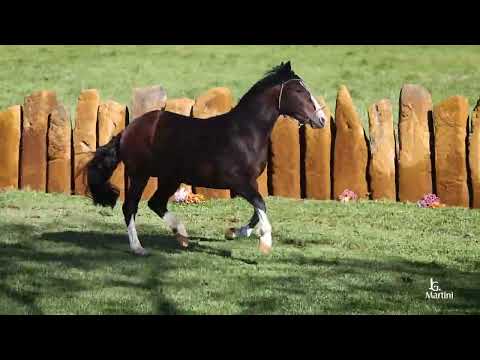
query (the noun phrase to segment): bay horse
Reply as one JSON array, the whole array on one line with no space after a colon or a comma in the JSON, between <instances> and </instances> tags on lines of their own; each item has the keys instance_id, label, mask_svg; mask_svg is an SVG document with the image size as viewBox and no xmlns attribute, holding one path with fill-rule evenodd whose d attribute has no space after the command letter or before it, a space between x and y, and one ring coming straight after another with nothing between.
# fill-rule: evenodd
<instances>
[{"instance_id":1,"label":"bay horse","mask_svg":"<svg viewBox=\"0 0 480 360\"><path fill-rule=\"evenodd\" d=\"M267 217L265 203L258 191L256 179L266 169L269 139L275 123L281 114L296 118L300 125L309 124L314 128L322 128L325 124L325 115L320 105L299 76L294 73L289 60L273 68L247 92L230 112L206 119L199 119L161 110L151 111L137 118L105 145L98 148L86 168L88 188L94 203L98 205L114 207L120 192L109 181L117 165L123 161L128 179L128 184L122 209L127 228L131 252L138 255L146 255L147 251L142 246L138 238L135 225L135 217L143 191L150 177L157 177L160 185L148 202L149 208L165 221L173 232L182 247L188 247L188 235L184 225L167 207L168 200L182 183L200 187L220 189L229 189L249 202L254 208L253 216L244 227L228 229L227 238L250 236L258 224L260 237L259 248L262 253L269 253L272 248L271 226Z\"/></svg>"}]
</instances>

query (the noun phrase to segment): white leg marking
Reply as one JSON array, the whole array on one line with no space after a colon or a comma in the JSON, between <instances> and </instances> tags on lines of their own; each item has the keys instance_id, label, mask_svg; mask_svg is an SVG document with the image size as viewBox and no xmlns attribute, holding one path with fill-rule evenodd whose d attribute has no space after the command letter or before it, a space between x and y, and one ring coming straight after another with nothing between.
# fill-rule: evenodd
<instances>
[{"instance_id":1,"label":"white leg marking","mask_svg":"<svg viewBox=\"0 0 480 360\"><path fill-rule=\"evenodd\" d=\"M146 255L147 251L143 248L138 238L135 225L134 218L132 215L128 227L128 234L130 245L131 250L136 254L141 255Z\"/></svg>"},{"instance_id":2,"label":"white leg marking","mask_svg":"<svg viewBox=\"0 0 480 360\"><path fill-rule=\"evenodd\" d=\"M259 209L256 209L259 219L260 241L260 249L264 252L269 252L272 247L272 240L271 231L272 229L269 221L267 216L265 212Z\"/></svg>"},{"instance_id":3,"label":"white leg marking","mask_svg":"<svg viewBox=\"0 0 480 360\"><path fill-rule=\"evenodd\" d=\"M171 229L173 231L185 237L189 237L186 231L186 229L183 223L177 219L177 217L172 212L168 212L164 215L163 219L166 223Z\"/></svg>"},{"instance_id":4,"label":"white leg marking","mask_svg":"<svg viewBox=\"0 0 480 360\"><path fill-rule=\"evenodd\" d=\"M235 238L242 237L250 237L250 236L253 232L254 228L250 228L248 224L238 228L228 228L225 234L226 238L231 240Z\"/></svg>"},{"instance_id":5,"label":"white leg marking","mask_svg":"<svg viewBox=\"0 0 480 360\"><path fill-rule=\"evenodd\" d=\"M237 229L236 228L235 234L236 232L236 236L241 237L250 237L253 231L253 228L250 228L248 224L246 225L241 227Z\"/></svg>"}]
</instances>

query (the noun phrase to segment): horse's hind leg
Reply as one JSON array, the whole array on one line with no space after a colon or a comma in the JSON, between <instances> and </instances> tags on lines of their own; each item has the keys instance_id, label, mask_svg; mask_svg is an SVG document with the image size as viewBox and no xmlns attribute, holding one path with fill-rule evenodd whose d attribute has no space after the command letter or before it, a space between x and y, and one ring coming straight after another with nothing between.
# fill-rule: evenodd
<instances>
[{"instance_id":1,"label":"horse's hind leg","mask_svg":"<svg viewBox=\"0 0 480 360\"><path fill-rule=\"evenodd\" d=\"M174 233L180 245L185 248L188 247L188 236L184 224L178 220L174 213L168 211L167 206L169 198L173 195L181 183L175 182L164 182L163 180L159 179L160 186L148 202L148 206L160 217L162 218Z\"/></svg>"},{"instance_id":2,"label":"horse's hind leg","mask_svg":"<svg viewBox=\"0 0 480 360\"><path fill-rule=\"evenodd\" d=\"M128 188L127 192L125 196L125 201L122 208L125 220L128 230L128 235L129 239L130 247L133 252L138 255L147 255L147 251L143 248L138 238L135 225L135 216L137 212L138 208L138 204L141 198L141 196L149 178L147 177L130 177L130 184Z\"/></svg>"}]
</instances>

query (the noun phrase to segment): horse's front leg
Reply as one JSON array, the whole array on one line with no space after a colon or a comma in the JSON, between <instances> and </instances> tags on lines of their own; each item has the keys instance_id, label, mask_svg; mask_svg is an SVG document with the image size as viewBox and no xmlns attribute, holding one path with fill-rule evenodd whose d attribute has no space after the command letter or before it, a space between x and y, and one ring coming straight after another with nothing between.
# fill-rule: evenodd
<instances>
[{"instance_id":1,"label":"horse's front leg","mask_svg":"<svg viewBox=\"0 0 480 360\"><path fill-rule=\"evenodd\" d=\"M249 221L246 225L242 226L239 228L228 228L225 235L227 239L232 240L239 237L250 237L250 236L255 228L258 224L259 222L259 218L257 213L254 209L254 213Z\"/></svg>"},{"instance_id":2,"label":"horse's front leg","mask_svg":"<svg viewBox=\"0 0 480 360\"><path fill-rule=\"evenodd\" d=\"M266 206L264 201L257 189L256 181L250 181L244 184L239 185L231 189L250 203L254 208L255 213L254 214L247 225L237 229L229 229L226 235L228 238L232 238L240 236L250 236L254 228L258 224L260 236L259 248L262 253L269 253L272 248L271 226L266 213Z\"/></svg>"}]
</instances>

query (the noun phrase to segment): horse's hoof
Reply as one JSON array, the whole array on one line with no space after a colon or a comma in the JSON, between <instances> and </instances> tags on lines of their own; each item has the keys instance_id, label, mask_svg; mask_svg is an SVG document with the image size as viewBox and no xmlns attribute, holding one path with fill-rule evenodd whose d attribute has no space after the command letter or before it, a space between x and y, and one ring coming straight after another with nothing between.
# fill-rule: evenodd
<instances>
[{"instance_id":1,"label":"horse's hoof","mask_svg":"<svg viewBox=\"0 0 480 360\"><path fill-rule=\"evenodd\" d=\"M260 241L259 245L259 249L262 254L267 255L272 251L272 246L271 246Z\"/></svg>"},{"instance_id":2,"label":"horse's hoof","mask_svg":"<svg viewBox=\"0 0 480 360\"><path fill-rule=\"evenodd\" d=\"M236 238L236 232L235 228L230 228L226 230L225 234L225 238L228 240L232 240Z\"/></svg>"},{"instance_id":3,"label":"horse's hoof","mask_svg":"<svg viewBox=\"0 0 480 360\"><path fill-rule=\"evenodd\" d=\"M182 235L177 233L176 235L176 239L179 244L181 248L188 248L189 244L189 239L187 237L183 236Z\"/></svg>"},{"instance_id":4,"label":"horse's hoof","mask_svg":"<svg viewBox=\"0 0 480 360\"><path fill-rule=\"evenodd\" d=\"M140 256L145 256L149 255L149 253L145 248L141 247L137 248L131 249L134 254Z\"/></svg>"}]
</instances>

